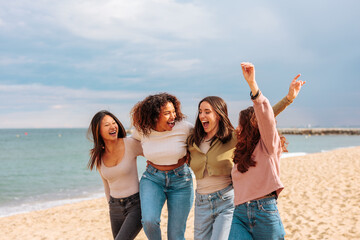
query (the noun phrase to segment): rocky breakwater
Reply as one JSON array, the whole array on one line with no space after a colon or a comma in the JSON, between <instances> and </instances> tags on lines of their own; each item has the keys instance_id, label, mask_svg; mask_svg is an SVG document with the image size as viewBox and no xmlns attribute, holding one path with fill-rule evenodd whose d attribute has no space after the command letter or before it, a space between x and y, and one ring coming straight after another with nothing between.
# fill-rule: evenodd
<instances>
[{"instance_id":1,"label":"rocky breakwater","mask_svg":"<svg viewBox=\"0 0 360 240\"><path fill-rule=\"evenodd\" d=\"M281 134L298 135L348 135L360 135L360 128L281 128L279 129L278 129Z\"/></svg>"}]
</instances>

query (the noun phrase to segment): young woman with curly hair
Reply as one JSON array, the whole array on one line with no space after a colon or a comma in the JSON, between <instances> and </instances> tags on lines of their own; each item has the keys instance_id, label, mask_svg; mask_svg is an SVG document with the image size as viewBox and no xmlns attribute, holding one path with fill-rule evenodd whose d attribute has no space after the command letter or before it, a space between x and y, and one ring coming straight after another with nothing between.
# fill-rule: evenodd
<instances>
[{"instance_id":1,"label":"young woman with curly hair","mask_svg":"<svg viewBox=\"0 0 360 240\"><path fill-rule=\"evenodd\" d=\"M145 234L149 240L161 239L160 220L161 212L165 201L167 201L168 215L168 239L184 239L187 218L192 206L194 196L191 171L186 161L187 149L186 140L193 126L188 122L184 121L184 115L182 114L179 100L174 96L167 93L159 93L161 94L151 95L135 105L131 112L132 120L135 130L132 137L140 141L143 149L144 156L147 160L147 167L140 180L140 193L142 216L142 222Z\"/></svg>"},{"instance_id":2,"label":"young woman with curly hair","mask_svg":"<svg viewBox=\"0 0 360 240\"><path fill-rule=\"evenodd\" d=\"M244 77L251 90L251 98L253 102L253 107L250 107L240 112L238 126L236 130L238 139L234 155L234 166L231 173L234 190L234 202L235 206L229 239L284 239L285 233L277 207L276 200L280 193L284 187L280 179L280 156L282 151L286 151L285 140L278 133L276 126L276 122L273 110L267 98L261 93L255 80L255 69L253 64L249 63L242 63L241 65ZM305 82L296 79L301 75L297 75L292 82L300 88Z\"/></svg>"},{"instance_id":3,"label":"young woman with curly hair","mask_svg":"<svg viewBox=\"0 0 360 240\"><path fill-rule=\"evenodd\" d=\"M135 238L142 228L141 219L141 213L139 191L139 182L137 170L136 159L137 155L142 155L142 149L139 141L126 137L126 133L124 128L120 121L110 112L103 110L95 114L90 124L88 131L88 135L93 141L94 145L90 152L90 159L88 163L88 167L91 171L95 167L99 172L104 185L105 194L109 205L109 212L112 232L115 240L131 240Z\"/></svg>"},{"instance_id":4,"label":"young woman with curly hair","mask_svg":"<svg viewBox=\"0 0 360 240\"><path fill-rule=\"evenodd\" d=\"M226 103L222 98L215 96L208 96L201 100L198 105L198 114L193 132L188 139L188 147L190 154L190 166L195 174L197 186L195 196L194 240L198 240L202 239L208 240L227 239L229 235L230 231L234 208L234 192L232 184L231 173L233 166L233 154L237 141L237 135L228 117L228 112ZM293 81L290 85L288 94L273 107L275 116L284 110L297 97L301 86Z\"/></svg>"}]
</instances>

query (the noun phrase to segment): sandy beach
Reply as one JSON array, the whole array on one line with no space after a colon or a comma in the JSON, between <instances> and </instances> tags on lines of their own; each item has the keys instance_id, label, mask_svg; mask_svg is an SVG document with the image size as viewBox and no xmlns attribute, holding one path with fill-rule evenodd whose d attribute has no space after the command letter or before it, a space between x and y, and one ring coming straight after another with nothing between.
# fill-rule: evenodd
<instances>
[{"instance_id":1,"label":"sandy beach","mask_svg":"<svg viewBox=\"0 0 360 240\"><path fill-rule=\"evenodd\" d=\"M278 201L278 206L284 225L287 239L360 239L360 147L355 147L297 157L283 159L281 165L281 177L285 187ZM0 239L95 239L112 239L108 214L107 205L105 198L100 198L56 207L49 209L0 218ZM187 224L186 239L193 239L193 229L194 213L192 208ZM162 226L163 239L166 239L166 220L167 214L166 206L163 210L161 228ZM143 230L136 239L146 239Z\"/></svg>"}]
</instances>

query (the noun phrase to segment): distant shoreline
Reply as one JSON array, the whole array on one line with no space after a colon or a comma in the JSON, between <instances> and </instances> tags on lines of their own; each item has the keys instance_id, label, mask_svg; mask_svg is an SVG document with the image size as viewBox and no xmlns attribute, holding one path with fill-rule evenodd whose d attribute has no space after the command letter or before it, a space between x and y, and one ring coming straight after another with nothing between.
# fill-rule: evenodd
<instances>
[{"instance_id":1,"label":"distant shoreline","mask_svg":"<svg viewBox=\"0 0 360 240\"><path fill-rule=\"evenodd\" d=\"M278 129L281 134L296 135L360 135L360 128L278 128ZM6 130L15 131L24 131L26 132L32 130L58 130L65 129L63 130L74 129L82 129L86 130L86 128L0 128L1 131L8 131ZM126 128L126 132L129 136L130 135L132 134L133 128Z\"/></svg>"},{"instance_id":2,"label":"distant shoreline","mask_svg":"<svg viewBox=\"0 0 360 240\"><path fill-rule=\"evenodd\" d=\"M281 134L296 135L360 135L360 128L279 128L278 130ZM126 131L128 135L132 134L133 129L127 129Z\"/></svg>"},{"instance_id":3,"label":"distant shoreline","mask_svg":"<svg viewBox=\"0 0 360 240\"><path fill-rule=\"evenodd\" d=\"M278 130L280 134L297 135L360 135L360 128L279 128Z\"/></svg>"}]
</instances>

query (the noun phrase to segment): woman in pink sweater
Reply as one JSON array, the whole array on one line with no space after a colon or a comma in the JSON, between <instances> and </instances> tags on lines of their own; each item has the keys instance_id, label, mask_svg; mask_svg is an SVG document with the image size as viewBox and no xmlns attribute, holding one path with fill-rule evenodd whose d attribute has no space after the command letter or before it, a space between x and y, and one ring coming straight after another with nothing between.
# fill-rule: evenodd
<instances>
[{"instance_id":1,"label":"woman in pink sweater","mask_svg":"<svg viewBox=\"0 0 360 240\"><path fill-rule=\"evenodd\" d=\"M239 118L239 124L237 128L238 140L234 154L234 166L232 172L232 178L234 190L234 202L235 206L229 239L284 239L285 233L283 226L277 207L276 200L280 193L284 187L280 179L280 158L281 152L286 150L284 137L280 137L276 128L276 123L272 107L266 97L262 95L255 80L255 69L253 64L249 63L242 63L241 65L244 77L251 90L251 98L253 102L253 106L241 111ZM306 82L300 81L296 81L300 74L293 79L300 88Z\"/></svg>"}]
</instances>

